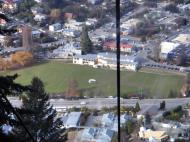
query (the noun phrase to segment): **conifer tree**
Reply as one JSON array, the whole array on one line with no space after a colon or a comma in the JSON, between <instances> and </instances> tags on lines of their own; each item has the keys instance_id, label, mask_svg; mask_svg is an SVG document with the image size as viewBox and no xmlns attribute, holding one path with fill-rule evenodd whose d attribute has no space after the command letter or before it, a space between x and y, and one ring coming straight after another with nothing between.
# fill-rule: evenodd
<instances>
[{"instance_id":1,"label":"conifer tree","mask_svg":"<svg viewBox=\"0 0 190 142\"><path fill-rule=\"evenodd\" d=\"M82 28L81 39L80 45L82 49L82 53L85 54L92 52L92 48L93 46L92 42L89 37L87 27L85 26Z\"/></svg>"},{"instance_id":2,"label":"conifer tree","mask_svg":"<svg viewBox=\"0 0 190 142\"><path fill-rule=\"evenodd\" d=\"M45 92L43 83L39 78L35 77L34 77L32 81L30 91L26 95L22 97L23 103L23 104L22 108L28 112L29 113L22 113L22 117L24 122L25 122L26 126L30 131L36 142L63 142L66 138L66 134L64 129L61 129L62 123L60 119L56 118L56 112L52 107L48 101L49 97L47 93ZM30 142L28 138L23 130L18 128L17 130L20 140L21 141L25 141Z\"/></svg>"},{"instance_id":3,"label":"conifer tree","mask_svg":"<svg viewBox=\"0 0 190 142\"><path fill-rule=\"evenodd\" d=\"M135 111L138 112L141 110L140 107L139 103L137 102L135 106Z\"/></svg>"}]
</instances>

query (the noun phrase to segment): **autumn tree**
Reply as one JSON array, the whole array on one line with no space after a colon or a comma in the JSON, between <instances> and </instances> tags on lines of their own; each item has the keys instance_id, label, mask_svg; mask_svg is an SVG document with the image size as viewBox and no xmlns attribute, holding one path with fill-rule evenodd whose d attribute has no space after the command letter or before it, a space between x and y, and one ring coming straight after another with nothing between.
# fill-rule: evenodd
<instances>
[{"instance_id":1,"label":"autumn tree","mask_svg":"<svg viewBox=\"0 0 190 142\"><path fill-rule=\"evenodd\" d=\"M5 39L4 45L7 47L13 46L13 41L11 37L12 36L6 36Z\"/></svg>"},{"instance_id":2,"label":"autumn tree","mask_svg":"<svg viewBox=\"0 0 190 142\"><path fill-rule=\"evenodd\" d=\"M23 66L29 63L30 63L33 58L33 56L30 52L26 51L18 51L20 52L16 52L16 53L11 55L11 59L12 63L13 63Z\"/></svg>"},{"instance_id":3,"label":"autumn tree","mask_svg":"<svg viewBox=\"0 0 190 142\"><path fill-rule=\"evenodd\" d=\"M154 60L157 62L160 60L160 54L161 50L160 46L157 46L153 47L153 52L152 50Z\"/></svg>"},{"instance_id":4,"label":"autumn tree","mask_svg":"<svg viewBox=\"0 0 190 142\"><path fill-rule=\"evenodd\" d=\"M61 13L62 14L60 9L52 9L50 15L51 18L55 19L59 19L61 17Z\"/></svg>"},{"instance_id":5,"label":"autumn tree","mask_svg":"<svg viewBox=\"0 0 190 142\"><path fill-rule=\"evenodd\" d=\"M183 97L187 97L190 96L190 73L187 73L186 77L185 78L185 82L183 86L180 91Z\"/></svg>"}]
</instances>

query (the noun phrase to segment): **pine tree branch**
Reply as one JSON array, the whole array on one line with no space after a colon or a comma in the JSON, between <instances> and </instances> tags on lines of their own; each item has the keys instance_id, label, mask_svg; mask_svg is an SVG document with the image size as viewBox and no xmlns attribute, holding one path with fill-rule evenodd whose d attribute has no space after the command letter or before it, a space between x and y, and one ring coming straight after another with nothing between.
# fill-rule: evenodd
<instances>
[{"instance_id":1,"label":"pine tree branch","mask_svg":"<svg viewBox=\"0 0 190 142\"><path fill-rule=\"evenodd\" d=\"M29 136L33 142L36 142L31 134L27 128L24 124L21 118L12 105L4 94L0 94L2 95L2 99L3 97L4 99L8 105L9 107L12 111L15 116L16 116L20 123L23 127L26 132Z\"/></svg>"}]
</instances>

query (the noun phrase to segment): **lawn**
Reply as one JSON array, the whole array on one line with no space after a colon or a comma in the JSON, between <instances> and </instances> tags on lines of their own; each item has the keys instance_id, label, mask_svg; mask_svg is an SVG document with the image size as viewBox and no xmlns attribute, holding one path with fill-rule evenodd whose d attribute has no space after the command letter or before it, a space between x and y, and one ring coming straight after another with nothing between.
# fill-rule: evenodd
<instances>
[{"instance_id":1,"label":"lawn","mask_svg":"<svg viewBox=\"0 0 190 142\"><path fill-rule=\"evenodd\" d=\"M75 65L61 62L62 61L52 61L50 62L41 64L14 71L8 71L0 73L1 75L17 73L21 75L16 81L23 84L29 84L32 78L36 76L42 79L45 85L46 89L49 93L61 93L65 91L68 86L69 80L73 79L77 80L80 89L92 88L93 92L87 92L95 95L104 95L108 96L116 94L116 71L105 69L96 69L86 66ZM150 96L158 98L163 97L167 97L170 90L179 91L183 84L184 76L180 75L172 74L166 73L168 74L150 73L137 72L133 72L121 71L121 90L122 94L133 93L148 93ZM98 80L93 84L89 84L88 81L91 78Z\"/></svg>"}]
</instances>

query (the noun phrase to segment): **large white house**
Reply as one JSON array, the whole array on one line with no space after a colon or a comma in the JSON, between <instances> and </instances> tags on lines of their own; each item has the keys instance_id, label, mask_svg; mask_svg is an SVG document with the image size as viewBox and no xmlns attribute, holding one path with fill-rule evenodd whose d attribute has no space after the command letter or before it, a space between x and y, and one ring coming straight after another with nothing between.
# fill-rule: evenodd
<instances>
[{"instance_id":1,"label":"large white house","mask_svg":"<svg viewBox=\"0 0 190 142\"><path fill-rule=\"evenodd\" d=\"M97 56L96 54L88 54L86 55L77 55L73 57L73 64L85 65L94 66L96 64Z\"/></svg>"},{"instance_id":2,"label":"large white house","mask_svg":"<svg viewBox=\"0 0 190 142\"><path fill-rule=\"evenodd\" d=\"M117 66L117 61L116 54L112 53L99 53L97 56L97 61L99 66L103 66L112 68L116 68ZM121 55L120 58L120 67L123 69L131 70L132 71L136 71L138 69L140 60L138 57L134 56Z\"/></svg>"},{"instance_id":3,"label":"large white house","mask_svg":"<svg viewBox=\"0 0 190 142\"><path fill-rule=\"evenodd\" d=\"M70 42L72 43L68 43L63 46L58 47L58 48L52 51L54 52L50 54L49 57L52 58L71 58L75 55L81 55L82 53L81 48L80 50L80 45L78 43L74 43Z\"/></svg>"}]
</instances>

